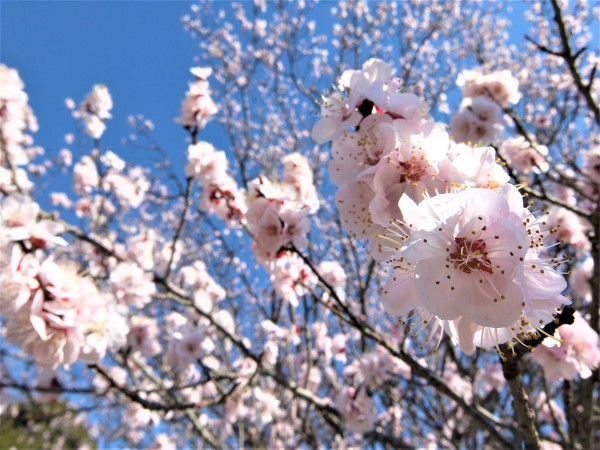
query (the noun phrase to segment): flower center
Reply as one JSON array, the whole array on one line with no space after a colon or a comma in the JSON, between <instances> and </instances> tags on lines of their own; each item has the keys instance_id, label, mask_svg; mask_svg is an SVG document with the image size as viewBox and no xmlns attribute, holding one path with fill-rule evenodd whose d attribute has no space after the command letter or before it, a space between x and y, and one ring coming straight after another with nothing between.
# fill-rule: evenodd
<instances>
[{"instance_id":1,"label":"flower center","mask_svg":"<svg viewBox=\"0 0 600 450\"><path fill-rule=\"evenodd\" d=\"M465 238L456 237L455 240L455 249L450 255L450 260L454 267L466 273L470 273L473 271L482 271L491 274L492 272L492 264L485 251L486 247L485 241L481 239L470 241Z\"/></svg>"},{"instance_id":2,"label":"flower center","mask_svg":"<svg viewBox=\"0 0 600 450\"><path fill-rule=\"evenodd\" d=\"M409 161L405 161L399 162L399 166L402 170L400 182L404 182L406 181L414 183L419 181L426 172L429 165L427 162L422 159L418 159L413 156Z\"/></svg>"}]
</instances>

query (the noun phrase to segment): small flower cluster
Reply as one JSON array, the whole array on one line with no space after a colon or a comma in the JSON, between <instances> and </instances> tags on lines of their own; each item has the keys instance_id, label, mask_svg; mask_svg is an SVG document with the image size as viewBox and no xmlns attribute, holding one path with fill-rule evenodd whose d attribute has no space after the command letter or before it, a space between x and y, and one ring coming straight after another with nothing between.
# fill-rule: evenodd
<instances>
[{"instance_id":1,"label":"small flower cluster","mask_svg":"<svg viewBox=\"0 0 600 450\"><path fill-rule=\"evenodd\" d=\"M212 73L212 69L204 67L196 67L191 69L191 73L196 77L195 81L189 84L189 89L181 106L181 116L178 120L185 128L196 129L204 128L210 117L218 112L218 110L210 95L208 78Z\"/></svg>"},{"instance_id":2,"label":"small flower cluster","mask_svg":"<svg viewBox=\"0 0 600 450\"><path fill-rule=\"evenodd\" d=\"M0 64L0 146L2 150L0 154L0 188L6 192L14 192L18 190L31 190L32 184L25 170L20 167L29 163L34 155L34 152L25 149L33 144L33 140L27 131L36 132L38 128L37 120L28 104L28 97L24 90L24 84L16 70Z\"/></svg>"},{"instance_id":3,"label":"small flower cluster","mask_svg":"<svg viewBox=\"0 0 600 450\"><path fill-rule=\"evenodd\" d=\"M384 309L392 313L420 318L424 327L431 325L440 332L443 328L466 353L473 353L476 347L493 347L508 341L518 342L537 332L540 327L554 319L560 306L570 302L560 294L567 287L564 279L554 268L562 262L545 257L545 235L555 233L543 229L544 223L523 207L523 198L515 187L507 184L509 177L496 161L495 151L488 147L472 147L452 141L442 125L427 118L416 95L401 92L398 82L392 78L392 67L380 60L369 60L360 71L347 71L341 76L340 90L324 101L323 118L313 127L313 136L319 143L332 138L332 159L329 169L332 180L340 187L336 193L336 201L345 229L356 237L370 240L370 252L375 258L389 262L392 273L382 292ZM500 109L489 97L504 103L518 101L517 86L507 74L480 78L466 74L462 83L465 95L474 96L469 112L477 111L476 105L495 110L494 123L500 120Z\"/></svg>"},{"instance_id":4,"label":"small flower cluster","mask_svg":"<svg viewBox=\"0 0 600 450\"><path fill-rule=\"evenodd\" d=\"M228 173L228 164L225 152L216 150L210 143L202 141L188 147L188 163L185 170L187 176L195 178L203 189L200 207L203 211L212 213L232 226L241 221L245 216L247 208L245 202L243 193L238 187L236 182Z\"/></svg>"},{"instance_id":5,"label":"small flower cluster","mask_svg":"<svg viewBox=\"0 0 600 450\"><path fill-rule=\"evenodd\" d=\"M533 145L522 136L517 137L504 140L500 149L500 153L509 165L515 170L527 175L531 173L540 174L549 170L549 165L547 161L548 153L548 147L536 144Z\"/></svg>"},{"instance_id":6,"label":"small flower cluster","mask_svg":"<svg viewBox=\"0 0 600 450\"><path fill-rule=\"evenodd\" d=\"M317 280L310 268L294 253L286 250L287 246L292 245L299 250L308 244L307 236L310 226L309 216L317 211L320 205L314 184L312 172L308 163L302 155L296 153L287 156L283 159L284 175L282 182L271 183L266 177L262 176L250 182L247 196L248 204L247 222L248 228L253 237L252 249L258 261L269 271L274 288L285 300L296 306L298 301L298 297L316 285Z\"/></svg>"},{"instance_id":7,"label":"small flower cluster","mask_svg":"<svg viewBox=\"0 0 600 450\"><path fill-rule=\"evenodd\" d=\"M106 129L105 121L112 118L110 112L113 106L112 98L107 87L102 84L98 84L93 87L91 92L87 96L81 104L79 110L72 113L74 118L83 120L84 127L87 134L94 139L100 139Z\"/></svg>"},{"instance_id":8,"label":"small flower cluster","mask_svg":"<svg viewBox=\"0 0 600 450\"><path fill-rule=\"evenodd\" d=\"M96 362L103 358L108 349L116 349L124 345L128 329L125 317L126 309L118 304L113 295L100 293L91 278L79 275L75 266L58 262L51 256L47 257L43 251L47 246L67 244L58 234L63 231L60 225L47 221L37 221L38 205L23 198L6 197L3 203L0 233L1 259L0 299L3 314L6 319L6 337L32 356L40 365L52 367L71 364L80 359L89 362Z\"/></svg>"},{"instance_id":9,"label":"small flower cluster","mask_svg":"<svg viewBox=\"0 0 600 450\"><path fill-rule=\"evenodd\" d=\"M518 103L520 97L518 80L507 70L484 75L478 70L465 70L458 76L457 85L462 88L463 101L461 104L459 112L454 116L451 127L453 140L480 146L484 146L494 142L499 136L502 130L501 119L502 112L501 108Z\"/></svg>"},{"instance_id":10,"label":"small flower cluster","mask_svg":"<svg viewBox=\"0 0 600 450\"><path fill-rule=\"evenodd\" d=\"M590 378L593 370L600 366L600 338L597 332L589 326L587 321L576 311L573 324L559 326L554 337L547 337L542 343L535 348L530 358L543 367L545 376L548 381L567 380L572 380L578 375L582 378Z\"/></svg>"}]
</instances>

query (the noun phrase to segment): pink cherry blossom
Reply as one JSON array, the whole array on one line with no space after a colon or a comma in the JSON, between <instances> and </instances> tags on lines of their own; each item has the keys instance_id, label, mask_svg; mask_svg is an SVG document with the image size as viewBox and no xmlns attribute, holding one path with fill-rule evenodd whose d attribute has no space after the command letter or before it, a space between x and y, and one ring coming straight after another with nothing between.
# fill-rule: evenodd
<instances>
[{"instance_id":1,"label":"pink cherry blossom","mask_svg":"<svg viewBox=\"0 0 600 450\"><path fill-rule=\"evenodd\" d=\"M586 174L596 183L600 183L600 145L597 145L590 150L584 153L584 165L583 169Z\"/></svg>"},{"instance_id":2,"label":"pink cherry blossom","mask_svg":"<svg viewBox=\"0 0 600 450\"><path fill-rule=\"evenodd\" d=\"M373 429L377 418L374 402L370 396L366 393L364 389L359 389L349 386L344 386L338 394L335 401L335 405L342 415L345 427L351 432L356 433L365 433Z\"/></svg>"},{"instance_id":3,"label":"pink cherry blossom","mask_svg":"<svg viewBox=\"0 0 600 450\"><path fill-rule=\"evenodd\" d=\"M484 146L494 142L498 138L502 128L500 121L501 119L501 110L495 103L484 96L470 98L465 98L462 103L459 111L454 117L451 126L451 135L453 140L460 143L467 143L473 145Z\"/></svg>"},{"instance_id":4,"label":"pink cherry blossom","mask_svg":"<svg viewBox=\"0 0 600 450\"><path fill-rule=\"evenodd\" d=\"M561 325L556 332L557 341L547 337L542 344L537 346L531 354L531 358L543 367L545 376L548 381L556 381L561 379L572 380L578 375L582 378L588 378L592 375L592 371L600 365L600 339L597 333L578 312L575 312L575 322L570 325Z\"/></svg>"},{"instance_id":5,"label":"pink cherry blossom","mask_svg":"<svg viewBox=\"0 0 600 450\"><path fill-rule=\"evenodd\" d=\"M534 327L552 320L557 308L570 302L560 293L567 287L563 277L552 267L556 264L539 253L544 248L543 238L536 233L539 229L537 222L523 206L521 196L513 185L505 185L501 191L473 188L427 198L417 206L408 196L403 196L399 203L405 222L412 231L404 238L402 248L390 263L394 265L394 271L383 291L383 305L391 313L404 315L417 308L423 308L423 320L438 319L442 321L457 321L447 331L456 336L461 347L466 353L472 353L477 345L490 346L513 339L515 331L532 332Z\"/></svg>"},{"instance_id":6,"label":"pink cherry blossom","mask_svg":"<svg viewBox=\"0 0 600 450\"><path fill-rule=\"evenodd\" d=\"M465 70L459 74L457 81L457 85L462 88L463 97L474 97L486 95L493 99L502 106L506 106L518 103L521 97L519 90L519 81L507 70L483 74L478 70Z\"/></svg>"},{"instance_id":7,"label":"pink cherry blossom","mask_svg":"<svg viewBox=\"0 0 600 450\"><path fill-rule=\"evenodd\" d=\"M396 148L396 135L392 124L393 120L388 114L372 114L363 120L358 132L346 132L332 142L332 159L329 164L329 173L333 182L339 186L343 185L373 171L373 167L377 165L382 158L390 154Z\"/></svg>"},{"instance_id":8,"label":"pink cherry blossom","mask_svg":"<svg viewBox=\"0 0 600 450\"><path fill-rule=\"evenodd\" d=\"M549 168L546 158L548 157L548 148L542 145L537 145L533 146L521 136L514 138L505 140L502 144L501 149L501 153L508 163L515 169L525 174L534 173L541 173L546 172Z\"/></svg>"},{"instance_id":9,"label":"pink cherry blossom","mask_svg":"<svg viewBox=\"0 0 600 450\"><path fill-rule=\"evenodd\" d=\"M121 262L111 272L109 280L113 293L118 300L130 305L140 308L149 303L156 289L152 279L152 274L146 272L136 264L131 262Z\"/></svg>"},{"instance_id":10,"label":"pink cherry blossom","mask_svg":"<svg viewBox=\"0 0 600 450\"><path fill-rule=\"evenodd\" d=\"M472 147L463 143L459 144L451 142L448 154L448 158L440 163L440 177L446 180L448 185L455 184L474 187L491 188L495 189L500 188L509 181L509 176L503 167L498 164L496 160L496 151L491 147Z\"/></svg>"}]
</instances>

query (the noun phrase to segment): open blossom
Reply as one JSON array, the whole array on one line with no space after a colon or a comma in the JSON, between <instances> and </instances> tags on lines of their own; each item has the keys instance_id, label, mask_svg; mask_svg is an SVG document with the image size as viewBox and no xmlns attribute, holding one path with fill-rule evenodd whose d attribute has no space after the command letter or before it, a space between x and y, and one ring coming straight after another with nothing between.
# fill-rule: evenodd
<instances>
[{"instance_id":1,"label":"open blossom","mask_svg":"<svg viewBox=\"0 0 600 450\"><path fill-rule=\"evenodd\" d=\"M122 174L115 171L109 171L104 177L102 181L102 186L104 190L114 193L116 197L124 208L138 208L143 201L146 193L150 187L149 182L139 167L135 167L130 169L127 175Z\"/></svg>"},{"instance_id":2,"label":"open blossom","mask_svg":"<svg viewBox=\"0 0 600 450\"><path fill-rule=\"evenodd\" d=\"M280 401L274 395L257 387L253 389L253 395L255 402L253 406L258 414L261 424L264 425L271 423L273 419L280 415L281 411L280 406Z\"/></svg>"},{"instance_id":3,"label":"open blossom","mask_svg":"<svg viewBox=\"0 0 600 450\"><path fill-rule=\"evenodd\" d=\"M547 338L532 351L531 358L543 367L545 376L548 381L556 381L561 379L572 380L578 375L582 378L589 378L592 374L592 370L600 366L600 339L597 333L578 312L575 312L575 319L573 324L560 326L555 335L557 339Z\"/></svg>"},{"instance_id":4,"label":"open blossom","mask_svg":"<svg viewBox=\"0 0 600 450\"><path fill-rule=\"evenodd\" d=\"M510 177L501 165L496 162L496 151L491 147L472 147L463 143L459 144L451 142L447 160L442 161L440 165L440 177L446 180L448 185L451 183L465 186L497 189L509 182Z\"/></svg>"},{"instance_id":5,"label":"open blossom","mask_svg":"<svg viewBox=\"0 0 600 450\"><path fill-rule=\"evenodd\" d=\"M408 196L401 197L400 204L405 226L389 233L391 240L396 236L399 249L390 261L393 266L393 272L383 291L383 306L392 314L405 315L416 309L421 313L422 319L437 326L451 320L445 328L457 341L465 353L473 353L476 346L490 347L513 339L518 334L534 333L536 328L552 320L561 305L571 303L560 294L566 287L566 282L554 268L556 262L545 258L540 252L544 249L543 238L536 220L523 205L522 197L513 185L505 185L502 190L471 188L427 198L417 206Z\"/></svg>"},{"instance_id":6,"label":"open blossom","mask_svg":"<svg viewBox=\"0 0 600 450\"><path fill-rule=\"evenodd\" d=\"M332 142L332 159L329 164L329 173L332 180L336 185L341 186L360 177L374 171L374 167L380 162L382 158L390 154L396 147L396 135L393 125L393 120L388 114L371 114L362 121L360 129L356 132L346 132Z\"/></svg>"},{"instance_id":7,"label":"open blossom","mask_svg":"<svg viewBox=\"0 0 600 450\"><path fill-rule=\"evenodd\" d=\"M127 342L134 352L139 352L143 355L149 357L155 356L157 354L161 351L161 346L158 340L159 332L157 321L152 318L141 316L134 316L130 318L129 331L127 338Z\"/></svg>"},{"instance_id":8,"label":"open blossom","mask_svg":"<svg viewBox=\"0 0 600 450\"><path fill-rule=\"evenodd\" d=\"M246 217L249 229L253 236L254 241L252 248L259 262L268 265L276 258L285 245L292 244L299 249L307 246L307 235L310 225L309 216L319 204L315 202L312 207L306 202L294 184L285 182L281 183L272 183L266 178L262 176L250 182L247 198L249 205ZM288 171L287 178L294 182Z\"/></svg>"},{"instance_id":9,"label":"open blossom","mask_svg":"<svg viewBox=\"0 0 600 450\"><path fill-rule=\"evenodd\" d=\"M359 381L372 389L376 389L382 384L391 379L397 379L399 375L402 378L410 379L411 375L411 369L406 363L392 356L382 346L377 346L373 351L365 354L353 361L353 363L345 368L344 375L349 376L355 376L355 381Z\"/></svg>"},{"instance_id":10,"label":"open blossom","mask_svg":"<svg viewBox=\"0 0 600 450\"><path fill-rule=\"evenodd\" d=\"M582 254L589 251L591 245L587 235L592 227L588 220L565 208L553 205L548 208L544 228L552 232L546 234L548 245L559 241L573 246L578 254Z\"/></svg>"},{"instance_id":11,"label":"open blossom","mask_svg":"<svg viewBox=\"0 0 600 450\"><path fill-rule=\"evenodd\" d=\"M483 74L478 70L463 70L459 75L457 81L457 85L462 88L462 93L463 97L474 97L486 95L496 101L499 105L504 106L513 105L519 102L521 95L519 91L519 81L507 70Z\"/></svg>"},{"instance_id":12,"label":"open blossom","mask_svg":"<svg viewBox=\"0 0 600 450\"><path fill-rule=\"evenodd\" d=\"M400 83L392 77L393 70L392 66L378 59L370 59L363 64L362 70L348 70L342 73L339 82L339 90L323 98L321 109L321 118L313 127L311 137L319 144L339 138L346 131L361 125L364 118L374 113L379 114L384 113L395 120L399 120L398 127L404 129L413 129L418 132L421 121L424 115L422 102L413 94L402 92Z\"/></svg>"},{"instance_id":13,"label":"open blossom","mask_svg":"<svg viewBox=\"0 0 600 450\"><path fill-rule=\"evenodd\" d=\"M321 276L333 289L342 302L346 297L346 290L345 292L347 276L343 267L337 261L323 261L317 266L317 271Z\"/></svg>"},{"instance_id":14,"label":"open blossom","mask_svg":"<svg viewBox=\"0 0 600 450\"><path fill-rule=\"evenodd\" d=\"M228 165L225 152L216 150L212 144L204 141L201 141L188 147L188 163L185 168L186 175L189 177L195 177L203 187L212 182L217 183L227 173Z\"/></svg>"},{"instance_id":15,"label":"open blossom","mask_svg":"<svg viewBox=\"0 0 600 450\"><path fill-rule=\"evenodd\" d=\"M178 313L171 313L167 318L167 330L169 334L169 345L167 353L167 363L172 366L184 369L199 359L208 356L215 348L215 344L211 337L207 335L205 327L188 320L183 316Z\"/></svg>"},{"instance_id":16,"label":"open blossom","mask_svg":"<svg viewBox=\"0 0 600 450\"><path fill-rule=\"evenodd\" d=\"M525 174L534 173L544 173L549 169L549 165L546 159L548 155L548 147L541 145L532 146L523 136L520 136L503 141L500 152L512 168Z\"/></svg>"},{"instance_id":17,"label":"open blossom","mask_svg":"<svg viewBox=\"0 0 600 450\"><path fill-rule=\"evenodd\" d=\"M38 127L36 118L28 104L28 96L24 90L24 84L19 75L17 70L0 63L0 115L1 119L0 124L2 147L7 152L0 155L0 163L4 164L6 156L13 165L22 165L28 163L30 159L23 147L32 144L31 136L27 135L27 131L36 132Z\"/></svg>"}]
</instances>

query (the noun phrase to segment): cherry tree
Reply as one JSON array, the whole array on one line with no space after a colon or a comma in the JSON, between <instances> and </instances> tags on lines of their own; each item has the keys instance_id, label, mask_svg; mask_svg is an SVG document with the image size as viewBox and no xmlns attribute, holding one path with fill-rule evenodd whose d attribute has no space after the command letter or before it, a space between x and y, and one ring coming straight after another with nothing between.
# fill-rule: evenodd
<instances>
[{"instance_id":1,"label":"cherry tree","mask_svg":"<svg viewBox=\"0 0 600 450\"><path fill-rule=\"evenodd\" d=\"M600 166L597 4L553 0L526 4L527 35L515 37L505 13L510 4L458 2L256 2L250 3L197 2L180 21L199 46L186 92L182 85L181 141L167 143L186 153L186 165L174 164L153 136L153 122L138 115L128 119L137 140L156 156L157 165L148 168L110 150L104 134L113 120L111 87L92 83L86 99L66 100L86 147L70 146L51 156L33 142L37 123L17 68L0 66L0 209L2 373L2 417L15 419L24 402L60 404L66 420L38 420L65 431L75 422L88 424L90 435L108 447L165 448L592 448L599 440L600 307ZM219 149L205 125L216 124L229 144ZM43 189L57 174L71 184ZM36 420L26 425L35 433Z\"/></svg>"}]
</instances>

